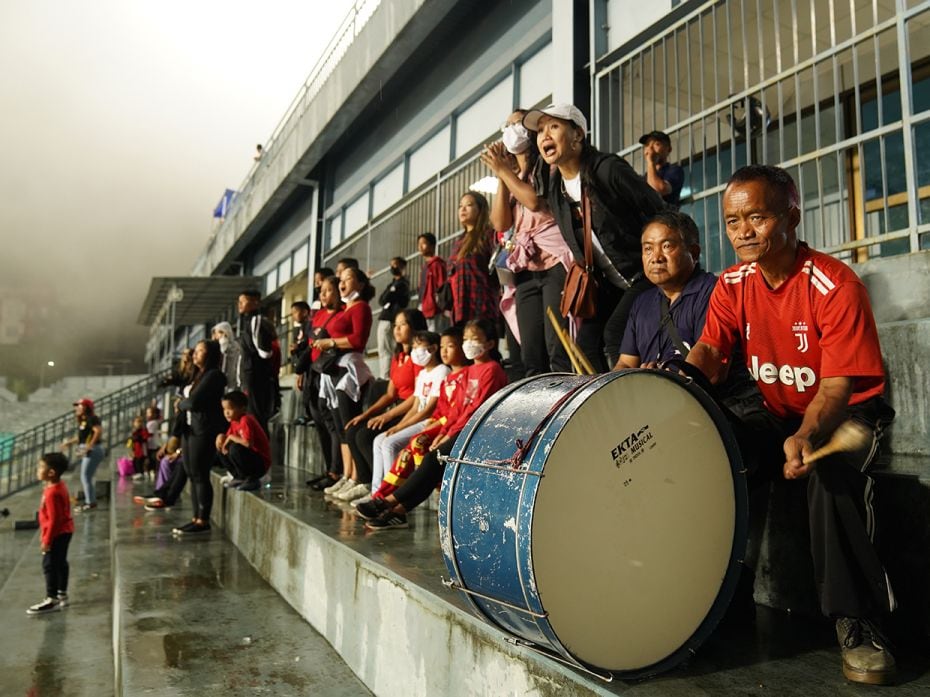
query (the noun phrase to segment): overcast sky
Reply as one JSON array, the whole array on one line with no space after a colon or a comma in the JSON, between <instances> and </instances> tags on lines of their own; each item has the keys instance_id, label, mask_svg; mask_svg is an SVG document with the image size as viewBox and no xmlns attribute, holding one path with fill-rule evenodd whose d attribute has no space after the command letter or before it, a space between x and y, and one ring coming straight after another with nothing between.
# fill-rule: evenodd
<instances>
[{"instance_id":1,"label":"overcast sky","mask_svg":"<svg viewBox=\"0 0 930 697\"><path fill-rule=\"evenodd\" d=\"M69 310L84 317L99 342L127 343L125 332L135 321L152 276L187 275L210 233L212 211L225 188L237 188L251 166L255 145L269 136L352 4L349 0L262 0L1 0L0 5L0 123L3 164L0 168L0 293L11 293L11 287L47 287ZM145 330L133 329L129 345L144 349ZM123 338L103 332L115 325L124 329Z\"/></svg>"}]
</instances>

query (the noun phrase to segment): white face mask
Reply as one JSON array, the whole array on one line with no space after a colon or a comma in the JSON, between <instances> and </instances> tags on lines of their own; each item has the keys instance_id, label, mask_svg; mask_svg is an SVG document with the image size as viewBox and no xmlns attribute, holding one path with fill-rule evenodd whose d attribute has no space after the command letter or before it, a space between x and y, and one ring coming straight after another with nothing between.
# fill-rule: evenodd
<instances>
[{"instance_id":1,"label":"white face mask","mask_svg":"<svg viewBox=\"0 0 930 697\"><path fill-rule=\"evenodd\" d=\"M226 353L230 341L229 337L224 334L218 338L218 342L220 345L222 353Z\"/></svg>"},{"instance_id":2,"label":"white face mask","mask_svg":"<svg viewBox=\"0 0 930 697\"><path fill-rule=\"evenodd\" d=\"M410 355L411 359L415 365L423 367L429 364L432 354L428 348L422 347L414 347L411 351Z\"/></svg>"},{"instance_id":3,"label":"white face mask","mask_svg":"<svg viewBox=\"0 0 930 697\"><path fill-rule=\"evenodd\" d=\"M502 140L507 150L512 154L516 154L524 152L530 145L529 133L522 123L517 123L508 125L502 129Z\"/></svg>"},{"instance_id":4,"label":"white face mask","mask_svg":"<svg viewBox=\"0 0 930 697\"><path fill-rule=\"evenodd\" d=\"M359 291L353 291L350 295L345 297L341 297L342 302L347 304L353 301L359 297Z\"/></svg>"},{"instance_id":5,"label":"white face mask","mask_svg":"<svg viewBox=\"0 0 930 697\"><path fill-rule=\"evenodd\" d=\"M467 359L474 360L485 354L488 350L484 343L474 340L465 340L462 346L463 352Z\"/></svg>"}]
</instances>

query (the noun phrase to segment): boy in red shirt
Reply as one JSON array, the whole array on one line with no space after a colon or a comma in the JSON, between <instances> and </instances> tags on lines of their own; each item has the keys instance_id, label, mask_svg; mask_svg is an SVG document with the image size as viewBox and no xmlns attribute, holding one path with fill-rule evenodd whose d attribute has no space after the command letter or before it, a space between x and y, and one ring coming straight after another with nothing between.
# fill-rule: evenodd
<instances>
[{"instance_id":1,"label":"boy in red shirt","mask_svg":"<svg viewBox=\"0 0 930 697\"><path fill-rule=\"evenodd\" d=\"M242 491L252 491L260 488L260 478L269 470L271 461L270 446L267 434L254 416L248 413L248 398L242 391L232 391L223 396L222 401L223 414L230 424L226 433L217 436L216 445L221 464L232 473L234 480L227 485Z\"/></svg>"},{"instance_id":2,"label":"boy in red shirt","mask_svg":"<svg viewBox=\"0 0 930 697\"><path fill-rule=\"evenodd\" d=\"M60 453L55 452L43 454L38 463L37 479L46 482L38 514L39 520L43 571L45 576L47 594L44 600L28 608L26 613L31 615L42 614L58 610L66 605L68 600L67 591L69 568L67 560L67 552L74 528L71 512L69 491L60 476L67 470L68 462L65 456Z\"/></svg>"}]
</instances>

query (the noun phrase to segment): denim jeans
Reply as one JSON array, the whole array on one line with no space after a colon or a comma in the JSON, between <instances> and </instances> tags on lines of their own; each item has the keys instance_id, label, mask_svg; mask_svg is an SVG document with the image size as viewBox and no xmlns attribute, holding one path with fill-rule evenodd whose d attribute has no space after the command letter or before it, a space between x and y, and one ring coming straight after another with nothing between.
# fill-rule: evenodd
<instances>
[{"instance_id":1,"label":"denim jeans","mask_svg":"<svg viewBox=\"0 0 930 697\"><path fill-rule=\"evenodd\" d=\"M85 495L85 504L96 504L96 496L94 478L97 469L104 456L104 451L101 445L97 444L85 453L81 463L81 480Z\"/></svg>"}]
</instances>

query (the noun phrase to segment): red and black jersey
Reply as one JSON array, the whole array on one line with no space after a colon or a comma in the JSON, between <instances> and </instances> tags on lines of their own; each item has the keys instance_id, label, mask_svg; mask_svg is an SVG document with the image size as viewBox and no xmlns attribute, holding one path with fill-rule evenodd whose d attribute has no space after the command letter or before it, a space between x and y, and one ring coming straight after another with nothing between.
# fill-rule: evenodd
<instances>
[{"instance_id":1,"label":"red and black jersey","mask_svg":"<svg viewBox=\"0 0 930 697\"><path fill-rule=\"evenodd\" d=\"M733 266L720 276L711 297L701 341L729 356L736 340L741 342L748 370L756 381L770 411L781 417L801 416L817 392L821 379L833 377L855 378L850 404L861 403L884 392L884 373L877 331L866 289L854 272L842 262L800 243L795 265L788 279L776 289L771 289L755 263Z\"/></svg>"}]
</instances>

